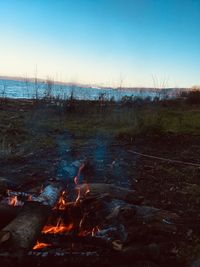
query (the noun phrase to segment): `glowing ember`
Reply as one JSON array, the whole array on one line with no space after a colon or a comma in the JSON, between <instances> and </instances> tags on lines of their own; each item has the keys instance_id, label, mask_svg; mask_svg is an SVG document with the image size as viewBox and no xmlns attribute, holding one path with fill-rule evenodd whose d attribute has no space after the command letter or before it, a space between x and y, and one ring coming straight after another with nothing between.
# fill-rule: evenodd
<instances>
[{"instance_id":1,"label":"glowing ember","mask_svg":"<svg viewBox=\"0 0 200 267\"><path fill-rule=\"evenodd\" d=\"M50 225L45 225L42 231L42 233L52 233L50 234L65 233L71 231L73 229L73 225L71 222L69 225L65 225L62 219L63 218L59 218L57 222L56 226Z\"/></svg>"},{"instance_id":2,"label":"glowing ember","mask_svg":"<svg viewBox=\"0 0 200 267\"><path fill-rule=\"evenodd\" d=\"M43 243L41 243L37 241L36 245L33 247L33 250L44 249L42 248L53 246L51 244Z\"/></svg>"},{"instance_id":3,"label":"glowing ember","mask_svg":"<svg viewBox=\"0 0 200 267\"><path fill-rule=\"evenodd\" d=\"M8 200L8 204L12 206L17 206L18 205L18 201L17 196L12 196L14 197L9 197Z\"/></svg>"}]
</instances>

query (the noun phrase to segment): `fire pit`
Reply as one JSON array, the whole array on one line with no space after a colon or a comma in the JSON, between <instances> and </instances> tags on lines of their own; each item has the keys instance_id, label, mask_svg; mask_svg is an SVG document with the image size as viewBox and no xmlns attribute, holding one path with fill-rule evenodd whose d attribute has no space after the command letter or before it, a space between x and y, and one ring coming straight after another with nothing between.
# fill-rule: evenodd
<instances>
[{"instance_id":1,"label":"fire pit","mask_svg":"<svg viewBox=\"0 0 200 267\"><path fill-rule=\"evenodd\" d=\"M86 266L94 264L101 265L118 265L145 259L149 261L154 262L159 259L161 247L154 243L154 235L174 235L176 231L175 223L176 215L169 212L142 205L143 198L138 195L136 191L116 186L112 184L79 182L79 178L85 165L82 161L79 166L76 166L76 176L72 170L73 176L74 186L69 186L60 180L49 181L46 186L36 193L14 191L8 190L2 199L0 206L6 210L5 213L10 221L0 232L0 254L1 262L8 265L13 266L17 264L33 266L54 264L54 266L63 266L68 262L71 266L81 264Z\"/></svg>"}]
</instances>

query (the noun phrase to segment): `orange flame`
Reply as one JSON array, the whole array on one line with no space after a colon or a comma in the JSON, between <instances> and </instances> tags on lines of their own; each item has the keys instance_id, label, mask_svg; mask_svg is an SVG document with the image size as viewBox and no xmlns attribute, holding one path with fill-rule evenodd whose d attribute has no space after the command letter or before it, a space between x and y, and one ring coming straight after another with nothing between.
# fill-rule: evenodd
<instances>
[{"instance_id":1,"label":"orange flame","mask_svg":"<svg viewBox=\"0 0 200 267\"><path fill-rule=\"evenodd\" d=\"M81 237L85 236L89 236L90 235L94 237L96 234L96 233L100 231L99 227L97 226L96 226L91 229L93 230L84 230L79 232L78 235L79 236L83 236Z\"/></svg>"},{"instance_id":2,"label":"orange flame","mask_svg":"<svg viewBox=\"0 0 200 267\"><path fill-rule=\"evenodd\" d=\"M8 204L12 206L17 206L18 205L18 201L17 196L11 196L13 197L9 197L8 200Z\"/></svg>"},{"instance_id":3,"label":"orange flame","mask_svg":"<svg viewBox=\"0 0 200 267\"><path fill-rule=\"evenodd\" d=\"M85 163L82 163L79 168L77 176L74 177L74 182L77 186L79 183L79 178L81 174L81 172L84 168L85 167Z\"/></svg>"},{"instance_id":4,"label":"orange flame","mask_svg":"<svg viewBox=\"0 0 200 267\"><path fill-rule=\"evenodd\" d=\"M97 232L101 231L100 230L98 226L95 226L92 230L91 234L93 235L91 236L95 236Z\"/></svg>"},{"instance_id":5,"label":"orange flame","mask_svg":"<svg viewBox=\"0 0 200 267\"><path fill-rule=\"evenodd\" d=\"M78 185L76 189L77 189L77 197L75 201L76 204L79 200L80 200L81 196L87 195L90 191L89 185L86 183L84 185L80 187Z\"/></svg>"},{"instance_id":6,"label":"orange flame","mask_svg":"<svg viewBox=\"0 0 200 267\"><path fill-rule=\"evenodd\" d=\"M44 185L42 184L40 188L39 194L40 193L41 194L44 190Z\"/></svg>"},{"instance_id":7,"label":"orange flame","mask_svg":"<svg viewBox=\"0 0 200 267\"><path fill-rule=\"evenodd\" d=\"M28 199L26 200L28 201L32 201L32 195L29 195Z\"/></svg>"},{"instance_id":8,"label":"orange flame","mask_svg":"<svg viewBox=\"0 0 200 267\"><path fill-rule=\"evenodd\" d=\"M63 233L71 231L73 229L73 225L71 222L69 225L65 225L62 219L63 218L59 218L56 225L55 226L53 225L45 225L43 229L42 228L42 233L48 233L52 234Z\"/></svg>"},{"instance_id":9,"label":"orange flame","mask_svg":"<svg viewBox=\"0 0 200 267\"><path fill-rule=\"evenodd\" d=\"M77 188L77 197L75 201L76 203L80 200L81 194L81 189L79 188Z\"/></svg>"},{"instance_id":10,"label":"orange flame","mask_svg":"<svg viewBox=\"0 0 200 267\"><path fill-rule=\"evenodd\" d=\"M53 246L50 244L44 243L40 243L38 240L37 242L33 248L33 250L41 249L46 247Z\"/></svg>"},{"instance_id":11,"label":"orange flame","mask_svg":"<svg viewBox=\"0 0 200 267\"><path fill-rule=\"evenodd\" d=\"M74 178L74 182L77 186L79 182L78 177L79 176L75 176Z\"/></svg>"},{"instance_id":12,"label":"orange flame","mask_svg":"<svg viewBox=\"0 0 200 267\"><path fill-rule=\"evenodd\" d=\"M82 230L84 231L80 231L78 234L78 236L82 237L91 235L92 232L89 230Z\"/></svg>"},{"instance_id":13,"label":"orange flame","mask_svg":"<svg viewBox=\"0 0 200 267\"><path fill-rule=\"evenodd\" d=\"M56 205L53 209L65 210L67 205L65 198L65 195L66 193L67 192L63 191Z\"/></svg>"},{"instance_id":14,"label":"orange flame","mask_svg":"<svg viewBox=\"0 0 200 267\"><path fill-rule=\"evenodd\" d=\"M85 194L88 194L90 191L89 185L86 183L86 189Z\"/></svg>"}]
</instances>

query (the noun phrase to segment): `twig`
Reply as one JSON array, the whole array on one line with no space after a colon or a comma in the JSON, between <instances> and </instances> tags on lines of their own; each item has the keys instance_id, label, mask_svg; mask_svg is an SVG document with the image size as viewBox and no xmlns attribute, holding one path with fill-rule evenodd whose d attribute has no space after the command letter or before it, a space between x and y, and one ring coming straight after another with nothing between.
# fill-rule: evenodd
<instances>
[{"instance_id":1,"label":"twig","mask_svg":"<svg viewBox=\"0 0 200 267\"><path fill-rule=\"evenodd\" d=\"M198 167L200 167L200 164L196 163L186 162L178 160L175 160L167 158L159 157L145 154L130 150L127 151L133 154L139 155L141 156L150 158L160 160L174 163L188 165Z\"/></svg>"}]
</instances>

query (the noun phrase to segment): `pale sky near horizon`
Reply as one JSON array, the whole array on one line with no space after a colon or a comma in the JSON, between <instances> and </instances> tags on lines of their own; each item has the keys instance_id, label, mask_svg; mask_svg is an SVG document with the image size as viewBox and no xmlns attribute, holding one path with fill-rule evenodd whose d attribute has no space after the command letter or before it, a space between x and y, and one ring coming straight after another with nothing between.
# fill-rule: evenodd
<instances>
[{"instance_id":1,"label":"pale sky near horizon","mask_svg":"<svg viewBox=\"0 0 200 267\"><path fill-rule=\"evenodd\" d=\"M36 75L41 78L49 77L56 80L92 84L115 86L152 86L185 87L200 84L200 0L0 0L0 75L32 77Z\"/></svg>"}]
</instances>

